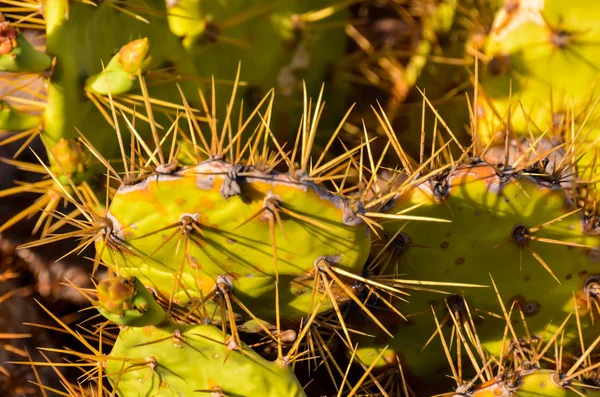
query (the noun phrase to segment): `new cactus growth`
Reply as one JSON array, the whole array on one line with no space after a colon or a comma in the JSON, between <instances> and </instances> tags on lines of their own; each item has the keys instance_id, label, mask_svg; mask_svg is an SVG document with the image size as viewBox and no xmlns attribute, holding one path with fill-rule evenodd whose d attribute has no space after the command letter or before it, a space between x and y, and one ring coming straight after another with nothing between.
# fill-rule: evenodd
<instances>
[{"instance_id":1,"label":"new cactus growth","mask_svg":"<svg viewBox=\"0 0 600 397\"><path fill-rule=\"evenodd\" d=\"M160 324L165 320L166 314L139 280L135 278L109 278L101 282L97 288L97 299L98 311L105 317L118 325L134 327L140 327Z\"/></svg>"},{"instance_id":2,"label":"new cactus growth","mask_svg":"<svg viewBox=\"0 0 600 397\"><path fill-rule=\"evenodd\" d=\"M15 28L0 14L0 71L7 72L22 73L26 72L33 73L45 72L52 67L52 58L48 55L35 49L23 35L19 34Z\"/></svg>"},{"instance_id":3,"label":"new cactus growth","mask_svg":"<svg viewBox=\"0 0 600 397\"><path fill-rule=\"evenodd\" d=\"M133 41L123 46L113 57L102 72L87 78L85 86L90 92L102 95L117 95L129 92L138 86L138 77L150 63L151 59L148 57L149 45L148 38Z\"/></svg>"}]
</instances>

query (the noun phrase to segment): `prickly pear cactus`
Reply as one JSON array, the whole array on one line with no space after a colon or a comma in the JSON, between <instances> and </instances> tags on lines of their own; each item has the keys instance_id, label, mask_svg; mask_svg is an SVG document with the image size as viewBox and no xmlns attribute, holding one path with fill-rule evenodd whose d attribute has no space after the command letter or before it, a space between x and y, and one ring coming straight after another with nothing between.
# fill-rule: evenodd
<instances>
[{"instance_id":1,"label":"prickly pear cactus","mask_svg":"<svg viewBox=\"0 0 600 397\"><path fill-rule=\"evenodd\" d=\"M554 86L581 98L591 71L580 72L578 85L560 77L551 82L546 74L564 70L567 51L588 51L571 27L591 27L595 8L577 0L571 9L553 0L505 2L484 51L492 55L472 110L468 108L474 141L464 146L454 137L445 144L440 128L453 133L436 111L434 125L422 124L419 162L408 156L386 114L375 113L381 140L376 145L365 122L359 143L349 146L340 136L351 116L347 112L332 134L321 131L326 93L313 102L308 95L316 78L336 56L343 31L355 33L345 22L347 3L256 2L147 1L86 3L47 0L43 9L46 50L23 42L14 13L1 25L0 68L46 78L48 83L43 114L24 111L13 98L2 105L4 125L21 128L20 139L41 131L51 160L49 166L7 162L49 176L37 184L12 187L1 195L26 191L47 192L33 207L12 217L9 226L41 209L36 229L44 236L22 245L23 249L75 238L72 254L88 251L95 288L78 290L103 317L80 310L78 328L46 310L79 344L80 350L51 348L63 360L23 363L55 369L65 391L40 386L41 393L110 395L313 396L398 396L445 395L465 397L543 395L565 397L597 394L600 299L600 236L598 219L577 207L577 187L585 182L577 144L560 146L566 136L527 133L528 140L501 139L506 148L480 148L496 140L482 122L497 99L491 91L515 93L529 109L529 88L542 87L535 97L543 103ZM423 20L426 38L407 70L412 85L423 69L437 27L459 24L456 13L473 2L435 2L440 20ZM540 34L560 52L555 66L547 45L527 51ZM512 73L534 82L528 87L519 79L512 92L506 76ZM551 98L561 112L568 108L564 91ZM82 369L84 376L68 381L62 368ZM303 114L286 113L294 102L302 103ZM289 140L286 120L300 120ZM106 31L106 41L92 40L97 30ZM63 200L76 208L67 212L58 209ZM254 90L261 98L256 104L248 100ZM434 143L430 151L424 143L429 134ZM310 71L306 87L298 77ZM509 69L497 60L510 57ZM489 77L496 65L502 73Z\"/></svg>"},{"instance_id":2,"label":"prickly pear cactus","mask_svg":"<svg viewBox=\"0 0 600 397\"><path fill-rule=\"evenodd\" d=\"M117 278L106 280L98 286L98 297L102 314L119 324L123 325L105 363L108 377L117 394L127 396L138 393L166 396L177 396L203 392L221 396L231 395L306 396L301 386L286 362L268 362L235 336L225 335L217 326L206 324L194 325L178 324L169 320L148 291L134 278L126 279Z\"/></svg>"},{"instance_id":3,"label":"prickly pear cactus","mask_svg":"<svg viewBox=\"0 0 600 397\"><path fill-rule=\"evenodd\" d=\"M294 397L306 397L303 389L291 370L277 362L268 362L244 344L239 345L232 337L223 342L223 332L213 325L183 325L166 323L160 325L141 328L131 327L121 330L109 357L106 371L117 392L121 396L140 395L169 396L192 395L196 393L205 393L216 396L246 396L257 395L269 397L287 396Z\"/></svg>"},{"instance_id":4,"label":"prickly pear cactus","mask_svg":"<svg viewBox=\"0 0 600 397\"><path fill-rule=\"evenodd\" d=\"M97 304L98 310L104 317L117 324L123 326L142 327L148 325L155 325L164 321L166 317L165 313L148 291L138 279L130 277L131 278L109 278L102 281L97 287Z\"/></svg>"},{"instance_id":5,"label":"prickly pear cactus","mask_svg":"<svg viewBox=\"0 0 600 397\"><path fill-rule=\"evenodd\" d=\"M273 321L275 313L269 305L275 298L275 283L279 280L280 316L299 318L311 312L313 280L318 273L317 264L321 258L327 258L339 268L359 274L369 253L370 235L367 226L354 212L349 201L330 193L313 182L287 174L261 172L253 167L216 160L209 160L192 167L187 167L168 174L151 176L132 185L123 185L112 199L107 215L110 226L110 243L97 249L104 253L104 258L120 275L136 277L178 304L185 305L192 299L210 295L219 283L226 284L255 316Z\"/></svg>"},{"instance_id":6,"label":"prickly pear cactus","mask_svg":"<svg viewBox=\"0 0 600 397\"><path fill-rule=\"evenodd\" d=\"M207 120L198 116L199 109L206 109L212 99L198 96L198 88L210 88L213 98L225 99L229 94L240 63L243 67L242 83L235 83L240 93L246 97L244 114L274 88L290 101L285 108L302 101L304 80L312 90L323 82L331 64L340 57L344 49L344 26L347 4L306 4L297 1L259 4L249 1L226 2L143 0L134 0L119 4L112 2L75 2L67 0L47 0L20 5L11 3L1 9L9 17L0 19L0 71L16 74L15 87L32 92L33 99L25 101L9 96L1 103L0 132L17 130L25 148L38 133L45 142L51 171L58 175L66 172L78 188L88 189L85 182L98 192L98 182L109 161L119 170L123 170L121 152L131 144L131 130L120 118L125 113L131 120L137 134L157 146L159 137L186 107L180 104L183 95L187 105L197 110L180 119L182 127L187 124L186 118L193 118L196 124ZM56 151L57 144L72 149L70 156L79 156L74 140L81 140L106 160L85 163L85 172L66 170ZM5 230L38 209L51 210L60 207L53 198L53 190L74 189L62 179L51 191L46 190L38 206L20 214L0 229ZM45 48L36 48L20 31L20 27L32 27L45 31ZM232 110L220 102L214 117L222 119ZM44 216L33 232L47 233L49 227L40 226L49 218ZM284 112L280 112L277 123L291 125ZM33 85L41 79L45 82L40 93ZM330 26L322 29L312 26L320 23ZM29 83L24 84L20 76L29 76ZM20 18L25 9L33 13ZM43 109L42 115L31 111Z\"/></svg>"},{"instance_id":7,"label":"prickly pear cactus","mask_svg":"<svg viewBox=\"0 0 600 397\"><path fill-rule=\"evenodd\" d=\"M591 343L597 336L595 298L588 293L600 273L598 258L600 243L597 232L580 212L563 189L540 166L518 171L509 167L502 170L483 162L463 165L446 174L442 174L403 190L389 204L389 213L398 213L409 208L416 208L411 215L447 219L452 223L440 223L432 227L422 222L411 223L392 221L383 223L384 236L373 253L372 271L398 283L408 280L424 280L423 286L410 293L408 304L399 302L394 305L406 318L401 318L379 302L381 321L395 332L393 339L374 329L376 338L362 337L356 355L366 364L384 368L397 366L398 361L404 366L404 370L417 378L420 388L427 390L429 381L447 367L447 363L439 359L444 356L443 345L439 343L439 333L446 332L474 346L449 353L459 359L483 352L500 356L507 348L505 323L510 318L519 334L525 326L528 333L546 341L558 332L562 332L561 344L565 350L576 348L581 337ZM578 312L580 322L566 327L558 320L574 313ZM386 345L387 349L383 356L378 356ZM428 284L424 281L438 282L437 286ZM438 382L443 383L443 374Z\"/></svg>"},{"instance_id":8,"label":"prickly pear cactus","mask_svg":"<svg viewBox=\"0 0 600 397\"><path fill-rule=\"evenodd\" d=\"M518 137L544 136L576 146L578 167L584 171L594 161L596 142L598 135L596 124L598 113L595 103L598 92L597 85L599 54L590 43L596 42L600 36L600 32L595 21L600 12L599 3L580 0L568 4L558 0L507 0L497 15L486 42L480 78L481 83L478 101L476 136L481 145L485 146Z\"/></svg>"},{"instance_id":9,"label":"prickly pear cactus","mask_svg":"<svg viewBox=\"0 0 600 397\"><path fill-rule=\"evenodd\" d=\"M117 276L99 283L93 305L120 330L109 356L83 355L89 362L102 362L112 386L125 397L139 390L168 395L200 390L220 395L244 395L240 380L225 376L222 365L252 378L252 391L303 394L297 368L305 354L317 363L311 375L324 365L335 390L352 395L384 390L386 394L400 396L408 387L430 396L448 389L454 380L476 379L456 393L487 393L489 383L479 382L489 358L515 355L540 343L532 358L538 365L551 346L560 349L561 363L577 368L565 376L574 379L596 368L590 352L598 343L599 242L596 224L575 206L568 191L573 180L564 178L560 156L549 158L520 156L508 165L491 165L466 152L460 161L445 164L434 157L420 165L407 158L391 133L388 137L406 170L380 181L376 163L362 144L325 163L325 153L310 157L317 126L304 116L296 145L289 156L271 134L272 152L261 135L270 132L265 117L245 119L243 129L256 122L257 138L244 142L241 134L220 134L216 120L209 145L194 128L173 138L168 158L162 145L151 148L135 135L142 153L124 175L112 172L114 190L109 188L106 213L93 212L92 200L70 196L90 222L79 222L80 230L65 235L84 239L80 246L96 244L95 266L105 266ZM350 179L353 165L359 172L355 195L337 186L328 190L328 179ZM189 157L191 165L179 165L176 150L178 140L186 142L199 157ZM536 378L519 377L522 393L535 391ZM209 359L203 370L174 363ZM551 392L571 393L566 381ZM253 365L262 345L266 345L260 366ZM362 375L352 382L344 373L351 370ZM512 379L507 376L494 380L500 387ZM245 344L245 338L259 338L261 343ZM212 355L197 359L198 351L210 351ZM54 235L34 244L55 241ZM337 362L345 354L347 362Z\"/></svg>"}]
</instances>

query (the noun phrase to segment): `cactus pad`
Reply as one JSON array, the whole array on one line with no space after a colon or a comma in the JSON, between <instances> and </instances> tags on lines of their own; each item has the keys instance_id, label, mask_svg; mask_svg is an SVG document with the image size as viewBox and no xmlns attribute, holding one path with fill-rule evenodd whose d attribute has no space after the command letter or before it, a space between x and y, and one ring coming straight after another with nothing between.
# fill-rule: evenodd
<instances>
[{"instance_id":1,"label":"cactus pad","mask_svg":"<svg viewBox=\"0 0 600 397\"><path fill-rule=\"evenodd\" d=\"M218 160L208 160L196 166L183 168L169 175L154 175L134 185L122 186L112 200L107 218L112 221L112 245L118 247L105 251L104 258L120 275L134 276L166 296L171 296L175 303L184 304L191 299L209 296L219 282L229 283L234 292L254 314L269 320L274 316L272 304L275 298L275 281L278 272L280 287L281 316L300 317L311 312L312 286L318 260L324 258L338 267L356 274L360 272L367 258L370 242L369 230L350 207L350 203L311 182L293 178L288 174L264 173L250 167L237 166Z\"/></svg>"},{"instance_id":2,"label":"cactus pad","mask_svg":"<svg viewBox=\"0 0 600 397\"><path fill-rule=\"evenodd\" d=\"M594 337L598 327L591 328L596 311L592 308L590 294L586 293L590 278L600 274L600 265L598 261L599 238L559 185L546 180L536 172L532 174L496 168L483 162L459 167L449 174L419 184L398 194L388 212L398 212L416 205L415 215L452 219L452 223L438 224L434 228L422 222L400 224L396 221L383 224L388 239L382 245L392 240L377 263L380 270L401 279L436 281L448 285L430 289L448 293L418 291L412 292L408 304L397 304L408 320L383 314L382 322L396 328L395 339L388 340L383 334L378 338L361 338L364 348L356 353L367 365L377 357L383 346L390 344L389 354L380 359L379 366L394 365L393 351L408 370L418 376L429 376L447 364L436 365L444 354L436 335L437 329L433 311L443 330L461 325L471 329L470 336L476 331L482 349L498 356L505 347L504 340L506 316L501 309L514 312L515 329L523 330L518 312L523 312L529 332L541 338L552 336L561 325L561 321L575 309L573 296L577 296L583 330L588 329L587 338ZM564 329L563 347L577 342L579 333L573 325ZM489 287L485 288L451 287L450 283L466 283ZM491 276L499 292L493 287Z\"/></svg>"},{"instance_id":3,"label":"cactus pad","mask_svg":"<svg viewBox=\"0 0 600 397\"><path fill-rule=\"evenodd\" d=\"M305 393L290 369L275 362L268 362L243 344L239 345L231 338L223 342L223 332L211 325L188 325L168 324L158 327L128 328L121 331L109 357L106 372L119 395L126 397L132 395L175 396L202 394L217 396L305 397Z\"/></svg>"}]
</instances>

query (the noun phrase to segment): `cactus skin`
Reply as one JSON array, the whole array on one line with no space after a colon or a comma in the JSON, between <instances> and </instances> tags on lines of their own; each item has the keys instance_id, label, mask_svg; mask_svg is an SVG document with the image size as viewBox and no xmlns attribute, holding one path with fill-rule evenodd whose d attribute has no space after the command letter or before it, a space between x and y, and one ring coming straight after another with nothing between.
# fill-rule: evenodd
<instances>
[{"instance_id":1,"label":"cactus skin","mask_svg":"<svg viewBox=\"0 0 600 397\"><path fill-rule=\"evenodd\" d=\"M256 315L268 321L274 319L274 308L276 268L279 272L281 316L298 318L310 313L313 300L311 294L316 262L322 257L329 257L337 266L354 273L360 272L366 260L370 244L370 235L366 226L352 211L344 200L328 193L314 183L295 179L286 174L265 174L249 167L239 168L219 160L208 160L194 167L187 167L171 175L153 176L133 186L122 186L113 199L107 216L113 223L112 232L126 249L114 252L106 248L104 259L122 276L134 276L166 296L171 296L176 304L186 304L191 297L207 296L215 287L220 277L227 278L238 298ZM297 219L274 207L278 206L318 223L313 224L301 219ZM277 259L275 263L270 230L275 234ZM181 237L182 229L190 237L187 244ZM176 284L180 276L181 286Z\"/></svg>"},{"instance_id":2,"label":"cactus skin","mask_svg":"<svg viewBox=\"0 0 600 397\"><path fill-rule=\"evenodd\" d=\"M159 326L125 328L121 331L108 359L106 373L120 396L125 397L136 395L169 396L194 395L200 392L229 396L300 397L306 396L301 386L290 369L275 362L268 362L244 344L240 346L230 338L223 343L223 332L213 325L183 325L170 323Z\"/></svg>"},{"instance_id":3,"label":"cactus skin","mask_svg":"<svg viewBox=\"0 0 600 397\"><path fill-rule=\"evenodd\" d=\"M436 288L456 295L448 300L467 322L464 305L455 297L464 296L473 317L477 319L476 328L483 350L500 356L503 346L504 322L496 294L491 285L491 274L508 311L513 301L517 302L525 314L528 328L532 335L551 337L562 321L574 309L573 294L578 298L582 326L589 338L596 338L598 326L592 326L586 303L590 298L585 291L586 282L600 271L597 255L600 242L598 233L589 233L582 214L570 212L576 209L560 185L550 183L522 172L515 176L499 175L496 169L485 163L459 166L454 172L438 181L428 181L398 195L389 212L394 213L416 205L422 205L413 214L453 220L452 223L437 224L433 227L420 222L410 223L403 228L397 265L392 261L384 271L388 274L401 274L405 279L463 283L490 286L486 288L462 288L440 287ZM387 344L391 350L380 361L378 366L394 365L394 351L406 369L422 381L430 380L439 368L446 368L442 346L437 337L421 352L427 341L437 331L431 305L435 308L438 320L442 321L448 311L443 300L449 297L433 292L414 291L407 304L397 304L398 309L408 316L409 322L383 314L382 322L396 328L395 337L388 340L383 334L376 338L362 338L357 354L368 366ZM553 244L523 239L513 232L518 225L534 228L561 216L565 218L531 234L535 237L556 240L564 244ZM564 349L579 341L575 324L566 327L563 343ZM560 283L536 260L527 247L536 252L554 272ZM388 235L393 236L401 225L397 221L382 224ZM521 330L522 326L515 312L515 329ZM571 243L584 245L590 248L566 246ZM521 249L514 239L523 244Z\"/></svg>"}]
</instances>

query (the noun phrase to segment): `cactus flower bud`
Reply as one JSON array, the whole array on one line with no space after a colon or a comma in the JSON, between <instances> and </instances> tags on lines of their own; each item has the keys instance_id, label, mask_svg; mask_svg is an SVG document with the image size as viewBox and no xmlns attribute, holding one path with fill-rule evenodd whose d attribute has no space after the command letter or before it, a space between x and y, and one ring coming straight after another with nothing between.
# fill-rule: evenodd
<instances>
[{"instance_id":1,"label":"cactus flower bud","mask_svg":"<svg viewBox=\"0 0 600 397\"><path fill-rule=\"evenodd\" d=\"M142 69L147 58L149 50L149 45L148 38L138 39L123 46L120 50L118 56L118 60L125 71L135 76L141 68Z\"/></svg>"},{"instance_id":2,"label":"cactus flower bud","mask_svg":"<svg viewBox=\"0 0 600 397\"><path fill-rule=\"evenodd\" d=\"M0 23L0 55L4 55L10 53L17 45L17 33L15 29L8 22L4 21Z\"/></svg>"},{"instance_id":3,"label":"cactus flower bud","mask_svg":"<svg viewBox=\"0 0 600 397\"><path fill-rule=\"evenodd\" d=\"M164 311L153 298L149 292L137 279L132 277L129 278L117 277L107 279L101 282L97 288L97 306L100 313L108 319L120 325L129 326L138 326L155 325L160 323L164 320L166 315Z\"/></svg>"},{"instance_id":4,"label":"cactus flower bud","mask_svg":"<svg viewBox=\"0 0 600 397\"><path fill-rule=\"evenodd\" d=\"M61 139L53 149L55 155L62 168L65 171L70 174L77 173L81 173L85 171L89 158L88 154L84 150L81 144L78 141Z\"/></svg>"}]
</instances>

